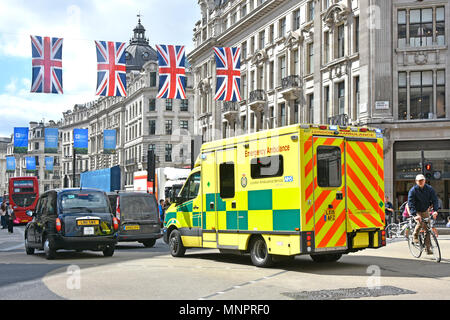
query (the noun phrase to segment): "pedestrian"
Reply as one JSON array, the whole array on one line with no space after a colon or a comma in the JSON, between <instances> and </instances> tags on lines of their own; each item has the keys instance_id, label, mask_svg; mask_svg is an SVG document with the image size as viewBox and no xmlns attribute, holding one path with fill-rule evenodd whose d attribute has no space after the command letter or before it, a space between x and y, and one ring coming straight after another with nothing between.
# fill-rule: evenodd
<instances>
[{"instance_id":1,"label":"pedestrian","mask_svg":"<svg viewBox=\"0 0 450 320\"><path fill-rule=\"evenodd\" d=\"M8 202L6 205L7 206L6 215L8 222L8 231L9 233L13 233L13 229L15 217L15 215L14 211L12 207Z\"/></svg>"},{"instance_id":2,"label":"pedestrian","mask_svg":"<svg viewBox=\"0 0 450 320\"><path fill-rule=\"evenodd\" d=\"M450 228L450 216L447 217L447 222L446 227L449 228Z\"/></svg>"},{"instance_id":3,"label":"pedestrian","mask_svg":"<svg viewBox=\"0 0 450 320\"><path fill-rule=\"evenodd\" d=\"M1 229L6 229L7 225L6 216L6 203L7 202L3 201L0 207L1 225Z\"/></svg>"},{"instance_id":4,"label":"pedestrian","mask_svg":"<svg viewBox=\"0 0 450 320\"><path fill-rule=\"evenodd\" d=\"M414 243L419 243L418 235L421 229L426 230L427 226L422 220L422 219L430 217L430 208L432 205L434 212L432 217L436 218L438 209L440 209L437 198L436 193L430 185L426 184L425 177L422 173L416 176L416 184L409 190L408 197L408 204L410 211L411 216L413 216L417 223L413 233L413 239ZM428 233L425 242L427 254L432 254L432 251L430 249L430 238Z\"/></svg>"},{"instance_id":5,"label":"pedestrian","mask_svg":"<svg viewBox=\"0 0 450 320\"><path fill-rule=\"evenodd\" d=\"M396 220L395 217L395 212L393 208L393 204L389 201L389 197L387 196L385 196L385 222L386 226L391 223L396 222L396 221L393 221L393 217Z\"/></svg>"},{"instance_id":6,"label":"pedestrian","mask_svg":"<svg viewBox=\"0 0 450 320\"><path fill-rule=\"evenodd\" d=\"M409 207L407 203L406 204L404 207L404 209L402 215L402 222L404 222L411 216L410 213Z\"/></svg>"},{"instance_id":7,"label":"pedestrian","mask_svg":"<svg viewBox=\"0 0 450 320\"><path fill-rule=\"evenodd\" d=\"M162 199L161 198L159 206L159 210L161 225L163 225L164 219L164 212L165 214L164 205L164 200Z\"/></svg>"}]
</instances>

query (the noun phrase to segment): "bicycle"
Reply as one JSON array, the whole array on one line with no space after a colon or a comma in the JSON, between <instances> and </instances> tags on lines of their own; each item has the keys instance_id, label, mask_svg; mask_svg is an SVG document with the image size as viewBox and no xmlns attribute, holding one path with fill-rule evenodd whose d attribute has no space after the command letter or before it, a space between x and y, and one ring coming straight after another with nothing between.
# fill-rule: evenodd
<instances>
[{"instance_id":1,"label":"bicycle","mask_svg":"<svg viewBox=\"0 0 450 320\"><path fill-rule=\"evenodd\" d=\"M390 224L385 228L387 237L392 239L395 238L408 237L407 232L409 226L410 228L411 222L409 218L408 220L403 222L397 223L392 223Z\"/></svg>"},{"instance_id":2,"label":"bicycle","mask_svg":"<svg viewBox=\"0 0 450 320\"><path fill-rule=\"evenodd\" d=\"M424 218L422 219L426 226L426 230L421 230L418 237L419 239L419 243L414 243L413 238L413 232L415 224L412 223L413 219L411 217L411 228L408 233L408 246L411 253L415 258L420 258L425 247L425 240L428 235L430 239L430 249L432 252L434 258L438 264L441 260L441 254L439 244L435 233L433 230L433 224L434 220L430 218Z\"/></svg>"}]
</instances>

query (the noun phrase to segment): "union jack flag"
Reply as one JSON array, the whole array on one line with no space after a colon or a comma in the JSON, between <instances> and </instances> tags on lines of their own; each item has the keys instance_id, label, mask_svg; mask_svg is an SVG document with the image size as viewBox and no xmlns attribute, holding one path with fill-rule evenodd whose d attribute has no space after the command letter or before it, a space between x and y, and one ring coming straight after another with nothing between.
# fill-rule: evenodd
<instances>
[{"instance_id":1,"label":"union jack flag","mask_svg":"<svg viewBox=\"0 0 450 320\"><path fill-rule=\"evenodd\" d=\"M126 70L125 47L126 44L121 42L115 42L95 41L97 56L97 86L96 95L105 96L126 96Z\"/></svg>"},{"instance_id":2,"label":"union jack flag","mask_svg":"<svg viewBox=\"0 0 450 320\"><path fill-rule=\"evenodd\" d=\"M222 47L224 48L215 47L214 49L216 61L216 76L217 80L216 85L216 94L214 99L218 101L241 101L240 86L240 48Z\"/></svg>"},{"instance_id":3,"label":"union jack flag","mask_svg":"<svg viewBox=\"0 0 450 320\"><path fill-rule=\"evenodd\" d=\"M159 65L159 90L157 98L174 99L186 99L186 92L185 88L186 84L185 67L185 46L163 45L157 45L157 53Z\"/></svg>"},{"instance_id":4,"label":"union jack flag","mask_svg":"<svg viewBox=\"0 0 450 320\"><path fill-rule=\"evenodd\" d=\"M32 77L31 92L40 93L46 93L63 94L62 75L62 50L63 38L55 38L36 36L31 36L32 54Z\"/></svg>"}]
</instances>

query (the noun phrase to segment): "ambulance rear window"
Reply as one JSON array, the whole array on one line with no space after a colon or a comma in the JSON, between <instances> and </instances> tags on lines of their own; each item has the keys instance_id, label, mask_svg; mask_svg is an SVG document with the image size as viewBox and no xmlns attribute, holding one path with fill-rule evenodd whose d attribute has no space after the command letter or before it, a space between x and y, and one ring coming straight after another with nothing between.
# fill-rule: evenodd
<instances>
[{"instance_id":1,"label":"ambulance rear window","mask_svg":"<svg viewBox=\"0 0 450 320\"><path fill-rule=\"evenodd\" d=\"M338 147L322 146L317 147L317 182L319 187L340 187L342 183L341 158L341 149Z\"/></svg>"},{"instance_id":2,"label":"ambulance rear window","mask_svg":"<svg viewBox=\"0 0 450 320\"><path fill-rule=\"evenodd\" d=\"M263 157L259 158L255 158L251 160L251 175L252 179L258 179L275 177L279 177L283 175L283 155L274 155L276 156Z\"/></svg>"}]
</instances>

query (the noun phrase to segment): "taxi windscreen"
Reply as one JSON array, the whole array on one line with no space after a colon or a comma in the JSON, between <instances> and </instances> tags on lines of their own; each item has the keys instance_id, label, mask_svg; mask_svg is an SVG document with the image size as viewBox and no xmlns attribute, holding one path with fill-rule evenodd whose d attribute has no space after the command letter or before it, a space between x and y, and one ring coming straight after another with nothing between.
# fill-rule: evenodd
<instances>
[{"instance_id":1,"label":"taxi windscreen","mask_svg":"<svg viewBox=\"0 0 450 320\"><path fill-rule=\"evenodd\" d=\"M102 213L106 213L110 212L109 204L106 197L103 193L99 192L85 191L81 190L79 191L64 192L61 196L60 200L62 213L89 213L93 212Z\"/></svg>"}]
</instances>

